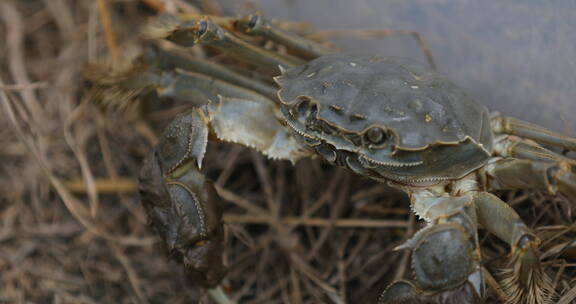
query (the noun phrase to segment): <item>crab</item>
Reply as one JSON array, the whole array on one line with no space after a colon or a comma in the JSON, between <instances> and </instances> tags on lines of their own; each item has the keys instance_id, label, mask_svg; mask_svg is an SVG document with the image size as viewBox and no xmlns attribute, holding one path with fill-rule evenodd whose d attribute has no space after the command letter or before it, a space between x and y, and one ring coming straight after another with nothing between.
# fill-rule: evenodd
<instances>
[{"instance_id":1,"label":"crab","mask_svg":"<svg viewBox=\"0 0 576 304\"><path fill-rule=\"evenodd\" d=\"M271 158L295 162L303 158L318 157L329 163L347 168L360 175L402 190L409 196L412 211L427 223L425 227L396 249L411 251L412 278L393 282L374 301L378 303L481 303L485 295L485 280L477 231L480 226L510 245L511 266L502 285L510 303L550 303L553 298L552 283L539 259L539 239L510 206L489 191L509 189L537 189L554 195L559 193L576 199L576 160L554 150L576 151L576 139L524 121L490 112L443 76L424 65L406 59L352 56L339 53L330 47L283 30L257 13L242 18L178 17L166 15L159 18L146 30L150 38L167 40L181 47L206 46L214 52L233 58L233 67L195 58L173 49L152 46L140 59L135 71L98 81L121 90L141 93L153 91L157 95L191 102L193 106L173 120L147 158L141 172L140 187L142 202L150 219L172 256L183 265L197 284L209 288L217 286L226 273L222 258L223 243L222 206L212 184L200 171L209 139L235 143L254 149ZM272 41L282 51L272 51L253 42Z\"/></svg>"}]
</instances>

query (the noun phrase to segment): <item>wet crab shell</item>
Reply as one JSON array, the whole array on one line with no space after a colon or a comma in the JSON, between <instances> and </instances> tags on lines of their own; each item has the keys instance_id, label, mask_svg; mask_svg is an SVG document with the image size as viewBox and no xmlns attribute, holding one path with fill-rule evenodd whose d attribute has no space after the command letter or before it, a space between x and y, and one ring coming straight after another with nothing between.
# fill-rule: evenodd
<instances>
[{"instance_id":1,"label":"wet crab shell","mask_svg":"<svg viewBox=\"0 0 576 304\"><path fill-rule=\"evenodd\" d=\"M488 110L473 100L443 76L417 63L408 60L371 57L354 57L338 54L324 56L297 67L286 70L276 80L281 88L278 95L282 103L281 107L288 124L300 135L318 138L340 150L352 152L369 163L386 167L386 169L378 168L380 176L399 181L451 179L458 178L483 165L492 152L492 135ZM316 119L335 132L323 132L306 128L291 112L303 99L315 105ZM390 143L387 147L374 149L350 140L350 134L362 138L373 126L385 130Z\"/></svg>"}]
</instances>

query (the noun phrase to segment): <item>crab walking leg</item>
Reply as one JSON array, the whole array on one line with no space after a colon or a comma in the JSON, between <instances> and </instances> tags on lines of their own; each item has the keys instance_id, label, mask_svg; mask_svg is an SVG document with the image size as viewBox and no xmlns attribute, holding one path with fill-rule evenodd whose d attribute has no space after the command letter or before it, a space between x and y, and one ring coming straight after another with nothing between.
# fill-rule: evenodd
<instances>
[{"instance_id":1,"label":"crab walking leg","mask_svg":"<svg viewBox=\"0 0 576 304\"><path fill-rule=\"evenodd\" d=\"M162 72L154 81L154 86L157 92L160 97L170 97L187 101L196 106L200 106L204 105L210 101L217 102L219 95L228 96L235 96L236 98L245 99L256 100L260 103L268 103L273 104L272 100L253 91L216 79L198 73L183 71L172 71L170 72Z\"/></svg>"},{"instance_id":2,"label":"crab walking leg","mask_svg":"<svg viewBox=\"0 0 576 304\"><path fill-rule=\"evenodd\" d=\"M507 303L514 304L520 303L533 304L539 304L552 303L553 291L551 279L546 274L540 264L538 246L540 241L525 224L511 207L497 197L487 192L479 192L475 200L479 222L489 231L507 243L511 246L511 268L504 273L503 288L508 297Z\"/></svg>"},{"instance_id":3,"label":"crab walking leg","mask_svg":"<svg viewBox=\"0 0 576 304\"><path fill-rule=\"evenodd\" d=\"M216 93L221 94L249 98L262 96L272 100L276 99L276 89L272 86L247 77L232 71L220 65L187 57L180 56L154 48L149 48L134 64L130 70L114 75L110 75L93 69L86 72L86 77L100 86L106 88L113 88L122 92L140 94L152 90L157 90L162 96L162 92L165 96L178 95L183 99L187 99L197 105L205 104L209 100L216 100Z\"/></svg>"},{"instance_id":4,"label":"crab walking leg","mask_svg":"<svg viewBox=\"0 0 576 304\"><path fill-rule=\"evenodd\" d=\"M235 302L231 301L224 292L221 287L217 287L217 288L208 289L207 292L214 301L218 304L235 304Z\"/></svg>"},{"instance_id":5,"label":"crab walking leg","mask_svg":"<svg viewBox=\"0 0 576 304\"><path fill-rule=\"evenodd\" d=\"M252 14L239 19L235 23L236 29L247 35L260 36L285 46L307 59L313 59L327 54L334 53L336 50L324 46L314 41L283 30L275 26L267 19L258 14Z\"/></svg>"},{"instance_id":6,"label":"crab walking leg","mask_svg":"<svg viewBox=\"0 0 576 304\"><path fill-rule=\"evenodd\" d=\"M476 212L473 202L474 198L471 192L458 197L430 195L425 190L420 193L411 195L415 212L431 222L427 227L419 231L409 240L396 249L412 249L412 265L415 281L403 280L393 283L379 297L379 304L396 303L407 303L411 301L429 301L450 299L447 303L479 303L484 295L484 280L480 263L481 258L477 234Z\"/></svg>"},{"instance_id":7,"label":"crab walking leg","mask_svg":"<svg viewBox=\"0 0 576 304\"><path fill-rule=\"evenodd\" d=\"M255 64L270 70L276 70L279 65L289 67L305 63L301 59L286 55L286 56L255 46L244 41L220 27L207 17L204 17L199 20L194 20L183 22L170 15L163 15L154 22L150 23L144 34L150 38L163 38L182 46L189 47L199 44L216 48L233 56L240 58L245 62Z\"/></svg>"},{"instance_id":8,"label":"crab walking leg","mask_svg":"<svg viewBox=\"0 0 576 304\"><path fill-rule=\"evenodd\" d=\"M505 157L509 157L521 159L526 159L543 162L565 162L575 167L576 167L576 160L567 157L549 150L532 141L515 136L506 135L498 138L494 147L495 152L500 156Z\"/></svg>"},{"instance_id":9,"label":"crab walking leg","mask_svg":"<svg viewBox=\"0 0 576 304\"><path fill-rule=\"evenodd\" d=\"M175 50L168 51L153 47L149 47L143 57L143 61L148 65L160 70L171 70L180 69L204 75L209 77L227 82L234 85L248 89L270 98L276 98L277 89L272 86L233 71L226 67L216 63L179 53Z\"/></svg>"},{"instance_id":10,"label":"crab walking leg","mask_svg":"<svg viewBox=\"0 0 576 304\"><path fill-rule=\"evenodd\" d=\"M540 126L510 117L497 116L492 118L492 127L495 132L515 135L521 137L531 139L538 142L552 145L564 148L565 149L576 151L576 138L567 136L547 129Z\"/></svg>"},{"instance_id":11,"label":"crab walking leg","mask_svg":"<svg viewBox=\"0 0 576 304\"><path fill-rule=\"evenodd\" d=\"M510 158L492 158L484 169L487 175L488 188L495 190L518 189L537 189L542 191L546 191L551 194L562 193L571 199L576 199L576 175L572 171L572 166L567 162L540 162L529 160Z\"/></svg>"},{"instance_id":12,"label":"crab walking leg","mask_svg":"<svg viewBox=\"0 0 576 304\"><path fill-rule=\"evenodd\" d=\"M269 103L274 103L273 99L267 97L257 92L234 84L199 73L182 70L170 71L164 71L157 69L141 69L135 68L133 72L129 72L124 75L112 77L112 80L108 80L103 76L98 76L93 79L99 86L117 89L122 92L136 92L133 94L140 94L151 91L155 91L159 97L169 97L181 100L185 100L195 106L202 106L206 104L210 101L218 101L218 95L231 96L244 99L258 100L258 102Z\"/></svg>"}]
</instances>

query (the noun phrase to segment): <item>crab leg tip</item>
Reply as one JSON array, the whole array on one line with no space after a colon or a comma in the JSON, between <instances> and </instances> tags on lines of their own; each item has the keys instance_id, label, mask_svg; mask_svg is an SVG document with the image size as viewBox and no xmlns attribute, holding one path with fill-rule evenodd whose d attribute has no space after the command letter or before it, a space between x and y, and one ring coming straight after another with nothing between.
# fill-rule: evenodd
<instances>
[{"instance_id":1,"label":"crab leg tip","mask_svg":"<svg viewBox=\"0 0 576 304\"><path fill-rule=\"evenodd\" d=\"M207 291L211 299L217 303L218 304L236 304L236 302L231 300L224 292L222 288L223 287L218 286L218 287L210 289Z\"/></svg>"}]
</instances>

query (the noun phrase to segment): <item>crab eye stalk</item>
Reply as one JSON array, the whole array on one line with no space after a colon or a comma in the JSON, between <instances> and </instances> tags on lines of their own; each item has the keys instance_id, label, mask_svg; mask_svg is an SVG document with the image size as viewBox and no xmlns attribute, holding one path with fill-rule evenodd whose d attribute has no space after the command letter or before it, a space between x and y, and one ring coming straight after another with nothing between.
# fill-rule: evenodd
<instances>
[{"instance_id":1,"label":"crab eye stalk","mask_svg":"<svg viewBox=\"0 0 576 304\"><path fill-rule=\"evenodd\" d=\"M386 133L382 128L376 127L371 127L365 134L365 138L366 142L372 146L377 146L375 147L381 146L385 144L388 138L387 134Z\"/></svg>"}]
</instances>

